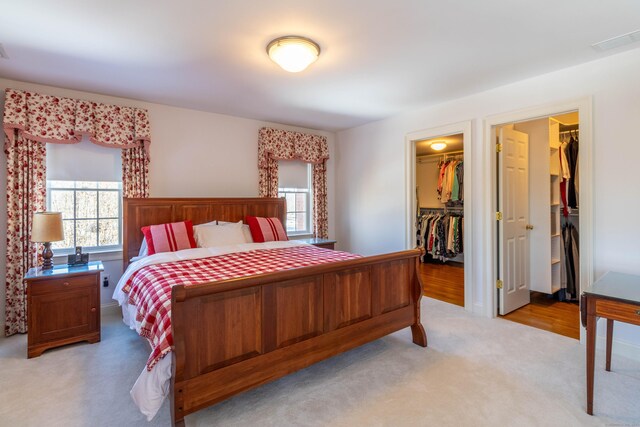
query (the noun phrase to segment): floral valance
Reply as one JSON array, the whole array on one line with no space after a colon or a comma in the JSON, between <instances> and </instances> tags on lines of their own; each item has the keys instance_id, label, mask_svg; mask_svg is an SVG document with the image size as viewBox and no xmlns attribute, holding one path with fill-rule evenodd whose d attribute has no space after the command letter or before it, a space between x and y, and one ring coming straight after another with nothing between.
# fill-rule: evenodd
<instances>
[{"instance_id":1,"label":"floral valance","mask_svg":"<svg viewBox=\"0 0 640 427\"><path fill-rule=\"evenodd\" d=\"M9 142L13 142L15 135L14 129L18 129L27 139L50 143L78 143L84 135L88 135L91 142L96 144L120 149L139 147L142 142L147 150L150 142L150 128L147 110L136 108L105 104L89 101L53 96L7 88L3 122L3 126Z\"/></svg>"},{"instance_id":2,"label":"floral valance","mask_svg":"<svg viewBox=\"0 0 640 427\"><path fill-rule=\"evenodd\" d=\"M317 135L303 133L264 127L260 129L259 133L258 156L258 167L263 168L268 167L268 159L279 160L284 160L299 159L308 163L320 164L329 158L329 152L326 137Z\"/></svg>"}]
</instances>

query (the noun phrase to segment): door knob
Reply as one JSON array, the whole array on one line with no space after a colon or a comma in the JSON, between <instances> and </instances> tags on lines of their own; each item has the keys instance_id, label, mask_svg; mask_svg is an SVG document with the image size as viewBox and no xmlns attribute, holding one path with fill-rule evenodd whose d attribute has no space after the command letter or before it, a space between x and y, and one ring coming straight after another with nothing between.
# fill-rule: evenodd
<instances>
[{"instance_id":1,"label":"door knob","mask_svg":"<svg viewBox=\"0 0 640 427\"><path fill-rule=\"evenodd\" d=\"M534 226L530 224L527 224L526 227L527 230L533 230L534 228Z\"/></svg>"}]
</instances>

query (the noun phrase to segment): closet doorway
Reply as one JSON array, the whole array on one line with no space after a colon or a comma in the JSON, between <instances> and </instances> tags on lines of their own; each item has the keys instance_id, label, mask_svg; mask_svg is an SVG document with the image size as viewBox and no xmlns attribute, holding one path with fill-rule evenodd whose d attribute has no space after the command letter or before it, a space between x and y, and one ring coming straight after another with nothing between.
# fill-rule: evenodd
<instances>
[{"instance_id":1,"label":"closet doorway","mask_svg":"<svg viewBox=\"0 0 640 427\"><path fill-rule=\"evenodd\" d=\"M579 161L579 113L575 111L556 115L504 124L495 127L497 176L497 230L496 241L498 266L498 313L502 318L579 339L580 335L579 305L580 287L580 272Z\"/></svg>"},{"instance_id":2,"label":"closet doorway","mask_svg":"<svg viewBox=\"0 0 640 427\"><path fill-rule=\"evenodd\" d=\"M470 123L466 122L461 124L415 133L407 137L408 147L407 165L408 173L408 247L420 247L423 251L419 265L419 270L425 296L463 307L471 311L470 268L471 257L466 256L470 237L470 228L464 217L469 214L470 192L464 181L471 175L468 165L470 157L469 149Z\"/></svg>"}]
</instances>

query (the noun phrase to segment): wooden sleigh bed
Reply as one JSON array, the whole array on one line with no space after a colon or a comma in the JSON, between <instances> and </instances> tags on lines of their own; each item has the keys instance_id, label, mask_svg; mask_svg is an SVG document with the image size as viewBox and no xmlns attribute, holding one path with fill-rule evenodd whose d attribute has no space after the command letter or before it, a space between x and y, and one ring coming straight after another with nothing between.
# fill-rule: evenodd
<instances>
[{"instance_id":1,"label":"wooden sleigh bed","mask_svg":"<svg viewBox=\"0 0 640 427\"><path fill-rule=\"evenodd\" d=\"M420 320L420 305L422 286L417 269L419 250L408 250L399 252L192 286L179 285L172 288L171 326L173 338L170 401L173 425L184 425L184 416L213 404L404 328L411 327L413 342L426 348L427 338ZM284 199L262 198L156 198L138 199L124 198L124 268L128 266L130 258L137 255L143 238L140 228L147 225L167 223L190 219L195 225L215 220L235 222L243 220L246 215L281 218L284 225L286 212Z\"/></svg>"}]
</instances>

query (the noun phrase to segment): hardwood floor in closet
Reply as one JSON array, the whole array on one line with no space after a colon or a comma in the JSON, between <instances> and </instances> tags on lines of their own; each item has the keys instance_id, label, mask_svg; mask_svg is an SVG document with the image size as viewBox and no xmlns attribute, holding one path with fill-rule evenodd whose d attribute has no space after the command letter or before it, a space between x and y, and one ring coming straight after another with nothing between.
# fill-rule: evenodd
<instances>
[{"instance_id":1,"label":"hardwood floor in closet","mask_svg":"<svg viewBox=\"0 0 640 427\"><path fill-rule=\"evenodd\" d=\"M423 284L424 295L428 297L440 300L449 303L464 307L464 267L450 264L428 263L420 263L420 272Z\"/></svg>"},{"instance_id":2,"label":"hardwood floor in closet","mask_svg":"<svg viewBox=\"0 0 640 427\"><path fill-rule=\"evenodd\" d=\"M577 303L561 302L548 297L545 293L531 292L531 303L500 318L501 318L548 331L579 340L580 332L579 307ZM421 263L419 269L423 283L424 295L442 301L464 307L464 270L463 266L451 264L427 263Z\"/></svg>"},{"instance_id":3,"label":"hardwood floor in closet","mask_svg":"<svg viewBox=\"0 0 640 427\"><path fill-rule=\"evenodd\" d=\"M547 294L536 292L531 292L531 303L504 316L499 316L505 319L552 332L575 339L579 339L580 335L580 320L579 305L576 303L562 302L549 298Z\"/></svg>"}]
</instances>

